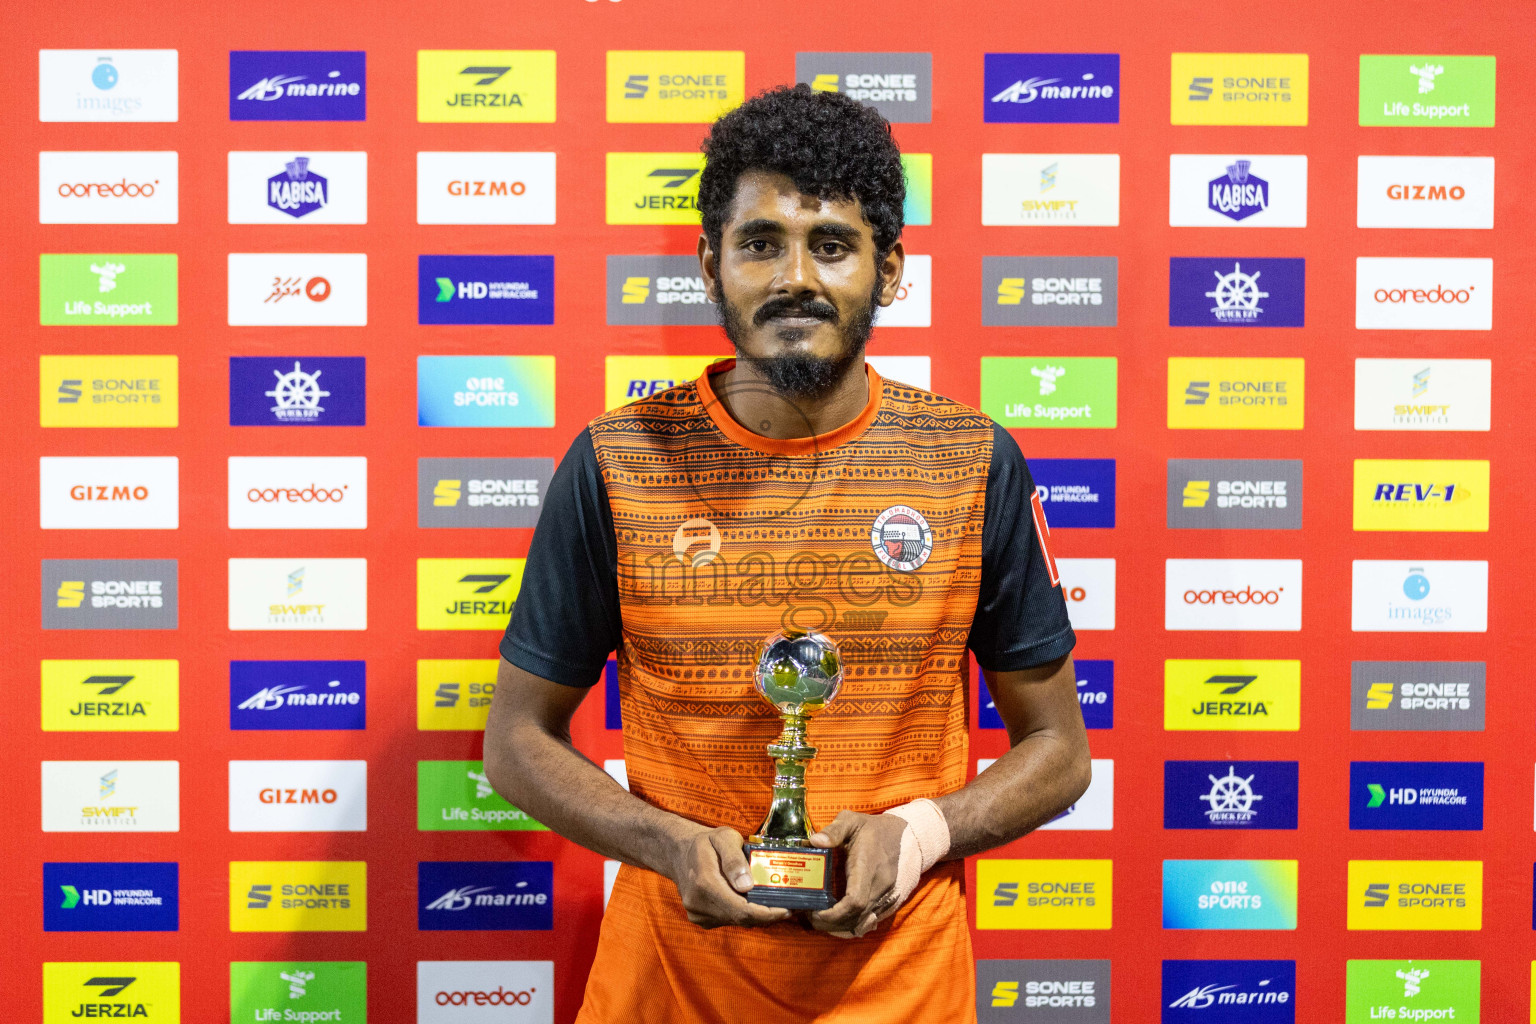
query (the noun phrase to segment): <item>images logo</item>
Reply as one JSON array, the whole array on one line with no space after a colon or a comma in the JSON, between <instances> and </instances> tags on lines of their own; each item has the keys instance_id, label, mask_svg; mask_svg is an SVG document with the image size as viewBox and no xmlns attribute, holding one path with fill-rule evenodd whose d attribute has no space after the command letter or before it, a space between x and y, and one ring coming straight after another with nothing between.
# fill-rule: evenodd
<instances>
[{"instance_id":1,"label":"images logo","mask_svg":"<svg viewBox=\"0 0 1536 1024\"><path fill-rule=\"evenodd\" d=\"M92 325L96 326L175 325L178 321L178 257L174 254L41 254L39 258L39 321L41 325Z\"/></svg>"},{"instance_id":2,"label":"images logo","mask_svg":"<svg viewBox=\"0 0 1536 1024\"><path fill-rule=\"evenodd\" d=\"M1199 460L1169 459L1167 470L1167 525L1169 529L1301 529L1302 523L1303 474L1301 460Z\"/></svg>"},{"instance_id":3,"label":"images logo","mask_svg":"<svg viewBox=\"0 0 1536 1024\"><path fill-rule=\"evenodd\" d=\"M1111 964L1109 960L976 960L977 1021L981 1024L1009 1024L1022 1018L1052 1024L1109 1024L1111 999Z\"/></svg>"},{"instance_id":4,"label":"images logo","mask_svg":"<svg viewBox=\"0 0 1536 1024\"><path fill-rule=\"evenodd\" d=\"M667 51L613 50L607 51L607 123L710 123L743 101L745 54L741 51Z\"/></svg>"},{"instance_id":5,"label":"images logo","mask_svg":"<svg viewBox=\"0 0 1536 1024\"><path fill-rule=\"evenodd\" d=\"M45 761L41 762L42 832L179 832L179 764L175 761Z\"/></svg>"},{"instance_id":6,"label":"images logo","mask_svg":"<svg viewBox=\"0 0 1536 1024\"><path fill-rule=\"evenodd\" d=\"M495 793L480 761L418 761L417 766L417 809L418 831L496 830L547 831L545 827Z\"/></svg>"},{"instance_id":7,"label":"images logo","mask_svg":"<svg viewBox=\"0 0 1536 1024\"><path fill-rule=\"evenodd\" d=\"M228 155L228 222L232 224L367 224L367 152L309 152L296 155L290 151L231 151Z\"/></svg>"},{"instance_id":8,"label":"images logo","mask_svg":"<svg viewBox=\"0 0 1536 1024\"><path fill-rule=\"evenodd\" d=\"M981 404L985 413L1006 427L1086 427L1113 428L1117 422L1117 360L1113 357L982 357Z\"/></svg>"},{"instance_id":9,"label":"images logo","mask_svg":"<svg viewBox=\"0 0 1536 1024\"><path fill-rule=\"evenodd\" d=\"M228 525L230 529L362 529L367 527L367 457L233 457L228 458Z\"/></svg>"},{"instance_id":10,"label":"images logo","mask_svg":"<svg viewBox=\"0 0 1536 1024\"><path fill-rule=\"evenodd\" d=\"M39 418L42 427L176 427L178 418L177 356L53 356L39 356Z\"/></svg>"},{"instance_id":11,"label":"images logo","mask_svg":"<svg viewBox=\"0 0 1536 1024\"><path fill-rule=\"evenodd\" d=\"M359 558L233 558L229 560L229 629L234 630L363 630L367 628L367 560Z\"/></svg>"},{"instance_id":12,"label":"images logo","mask_svg":"<svg viewBox=\"0 0 1536 1024\"><path fill-rule=\"evenodd\" d=\"M926 52L798 52L795 59L795 82L809 84L814 91L841 93L873 107L892 123L929 123L932 119L932 55Z\"/></svg>"},{"instance_id":13,"label":"images logo","mask_svg":"<svg viewBox=\"0 0 1536 1024\"><path fill-rule=\"evenodd\" d=\"M703 167L703 155L699 153L659 153L611 152L607 154L606 224L699 224L697 201L699 175Z\"/></svg>"},{"instance_id":14,"label":"images logo","mask_svg":"<svg viewBox=\"0 0 1536 1024\"><path fill-rule=\"evenodd\" d=\"M1351 730L1428 731L1483 731L1486 705L1486 665L1482 662L1355 662L1351 665Z\"/></svg>"},{"instance_id":15,"label":"images logo","mask_svg":"<svg viewBox=\"0 0 1536 1024\"><path fill-rule=\"evenodd\" d=\"M1299 764L1294 761L1166 761L1164 767L1164 829L1297 829ZM1231 689L1235 682L1220 689ZM1206 689L1218 689L1212 683Z\"/></svg>"},{"instance_id":16,"label":"images logo","mask_svg":"<svg viewBox=\"0 0 1536 1024\"><path fill-rule=\"evenodd\" d=\"M1352 630L1357 631L1394 631L1487 632L1487 561L1398 561L1354 560L1352 564Z\"/></svg>"},{"instance_id":17,"label":"images logo","mask_svg":"<svg viewBox=\"0 0 1536 1024\"><path fill-rule=\"evenodd\" d=\"M982 156L983 183L982 222L985 226L1035 226L1051 224L1085 226L1117 226L1119 222L1119 187L1120 169L1119 154L1009 154L987 153Z\"/></svg>"},{"instance_id":18,"label":"images logo","mask_svg":"<svg viewBox=\"0 0 1536 1024\"><path fill-rule=\"evenodd\" d=\"M178 864L112 862L108 863L43 863L43 915L45 932L72 932L177 931L179 927Z\"/></svg>"},{"instance_id":19,"label":"images logo","mask_svg":"<svg viewBox=\"0 0 1536 1024\"><path fill-rule=\"evenodd\" d=\"M230 121L361 121L366 119L366 54L362 51L231 51L229 66L230 90Z\"/></svg>"},{"instance_id":20,"label":"images logo","mask_svg":"<svg viewBox=\"0 0 1536 1024\"><path fill-rule=\"evenodd\" d=\"M266 356L260 357L230 357L230 424L236 426L363 426L366 422L366 361L364 357Z\"/></svg>"},{"instance_id":21,"label":"images logo","mask_svg":"<svg viewBox=\"0 0 1536 1024\"><path fill-rule=\"evenodd\" d=\"M1164 960L1162 964L1162 1023L1167 1024L1188 1020L1226 1024L1295 1024L1295 960Z\"/></svg>"},{"instance_id":22,"label":"images logo","mask_svg":"<svg viewBox=\"0 0 1536 1024\"><path fill-rule=\"evenodd\" d=\"M1202 155L1174 154L1170 156L1169 226L1244 227L1305 227L1307 222L1307 157L1303 155Z\"/></svg>"},{"instance_id":23,"label":"images logo","mask_svg":"<svg viewBox=\"0 0 1536 1024\"><path fill-rule=\"evenodd\" d=\"M1452 430L1487 431L1490 427L1491 387L1491 359L1362 359L1355 360L1355 430Z\"/></svg>"},{"instance_id":24,"label":"images logo","mask_svg":"<svg viewBox=\"0 0 1536 1024\"><path fill-rule=\"evenodd\" d=\"M326 961L322 962L234 962L230 963L231 1021L324 1021L336 1024L365 1024L367 963Z\"/></svg>"},{"instance_id":25,"label":"images logo","mask_svg":"<svg viewBox=\"0 0 1536 1024\"><path fill-rule=\"evenodd\" d=\"M1172 125L1306 125L1308 113L1308 55L1302 54L1254 53L1173 53L1171 62L1170 101Z\"/></svg>"},{"instance_id":26,"label":"images logo","mask_svg":"<svg viewBox=\"0 0 1536 1024\"><path fill-rule=\"evenodd\" d=\"M556 155L552 152L417 152L417 224L556 224Z\"/></svg>"},{"instance_id":27,"label":"images logo","mask_svg":"<svg viewBox=\"0 0 1536 1024\"><path fill-rule=\"evenodd\" d=\"M1348 864L1348 930L1419 930L1474 931L1482 929L1483 864L1479 861L1383 861L1351 860Z\"/></svg>"},{"instance_id":28,"label":"images logo","mask_svg":"<svg viewBox=\"0 0 1536 1024\"><path fill-rule=\"evenodd\" d=\"M366 931L367 863L359 861L230 861L229 868L230 931L241 932Z\"/></svg>"},{"instance_id":29,"label":"images logo","mask_svg":"<svg viewBox=\"0 0 1536 1024\"><path fill-rule=\"evenodd\" d=\"M1305 259L1201 258L1172 257L1169 269L1169 326L1244 327L1300 327L1305 325Z\"/></svg>"},{"instance_id":30,"label":"images logo","mask_svg":"<svg viewBox=\"0 0 1536 1024\"><path fill-rule=\"evenodd\" d=\"M554 320L554 256L439 256L423 255L418 257L418 322L424 324L552 324Z\"/></svg>"},{"instance_id":31,"label":"images logo","mask_svg":"<svg viewBox=\"0 0 1536 1024\"><path fill-rule=\"evenodd\" d=\"M418 961L417 966L417 1010L415 1019L421 1024L491 1024L515 1019L533 1024L554 1024L554 961Z\"/></svg>"},{"instance_id":32,"label":"images logo","mask_svg":"<svg viewBox=\"0 0 1536 1024\"><path fill-rule=\"evenodd\" d=\"M1495 123L1495 83L1496 61L1494 56L1360 55L1359 122L1362 126L1456 126L1493 127Z\"/></svg>"},{"instance_id":33,"label":"images logo","mask_svg":"<svg viewBox=\"0 0 1536 1024\"><path fill-rule=\"evenodd\" d=\"M1378 460L1356 459L1354 465L1354 530L1441 531L1487 531L1489 511L1489 462L1468 460Z\"/></svg>"},{"instance_id":34,"label":"images logo","mask_svg":"<svg viewBox=\"0 0 1536 1024\"><path fill-rule=\"evenodd\" d=\"M234 832L312 832L367 831L367 761L252 761L230 760L228 769L229 789L229 831Z\"/></svg>"},{"instance_id":35,"label":"images logo","mask_svg":"<svg viewBox=\"0 0 1536 1024\"><path fill-rule=\"evenodd\" d=\"M42 590L42 629L177 629L177 560L89 559L44 559L41 564Z\"/></svg>"},{"instance_id":36,"label":"images logo","mask_svg":"<svg viewBox=\"0 0 1536 1024\"><path fill-rule=\"evenodd\" d=\"M1191 358L1171 357L1168 361L1168 428L1173 429L1277 429L1298 430L1303 428L1305 389L1305 359L1296 358Z\"/></svg>"},{"instance_id":37,"label":"images logo","mask_svg":"<svg viewBox=\"0 0 1536 1024\"><path fill-rule=\"evenodd\" d=\"M1296 922L1298 862L1294 860L1163 860L1163 928L1169 929L1264 930L1295 930Z\"/></svg>"},{"instance_id":38,"label":"images logo","mask_svg":"<svg viewBox=\"0 0 1536 1024\"><path fill-rule=\"evenodd\" d=\"M362 661L230 661L230 729L235 730L355 730L366 728L366 664Z\"/></svg>"},{"instance_id":39,"label":"images logo","mask_svg":"<svg viewBox=\"0 0 1536 1024\"><path fill-rule=\"evenodd\" d=\"M505 629L519 591L526 560L521 558L482 559L472 558L418 558L417 563L417 628L423 630Z\"/></svg>"},{"instance_id":40,"label":"images logo","mask_svg":"<svg viewBox=\"0 0 1536 1024\"><path fill-rule=\"evenodd\" d=\"M983 257L983 324L999 326L1115 326L1117 322L1118 260L1114 257Z\"/></svg>"},{"instance_id":41,"label":"images logo","mask_svg":"<svg viewBox=\"0 0 1536 1024\"><path fill-rule=\"evenodd\" d=\"M178 662L174 660L42 660L41 665L41 726L44 731L176 731L179 727L178 700Z\"/></svg>"},{"instance_id":42,"label":"images logo","mask_svg":"<svg viewBox=\"0 0 1536 1024\"><path fill-rule=\"evenodd\" d=\"M418 930L550 930L553 926L553 869L550 861L434 862L425 861L418 864Z\"/></svg>"},{"instance_id":43,"label":"images logo","mask_svg":"<svg viewBox=\"0 0 1536 1024\"><path fill-rule=\"evenodd\" d=\"M1293 631L1301 629L1302 595L1302 560L1268 559L1167 559L1165 579L1165 630L1254 630Z\"/></svg>"},{"instance_id":44,"label":"images logo","mask_svg":"<svg viewBox=\"0 0 1536 1024\"><path fill-rule=\"evenodd\" d=\"M442 122L553 123L556 119L556 54L554 50L494 51L458 50L420 50L417 54L417 122Z\"/></svg>"},{"instance_id":45,"label":"images logo","mask_svg":"<svg viewBox=\"0 0 1536 1024\"><path fill-rule=\"evenodd\" d=\"M175 224L178 220L178 154L173 151L43 151L39 153L39 224Z\"/></svg>"},{"instance_id":46,"label":"images logo","mask_svg":"<svg viewBox=\"0 0 1536 1024\"><path fill-rule=\"evenodd\" d=\"M1052 528L1112 528L1115 524L1115 502L1116 494L1115 459L1037 459L1029 463L1036 489L1047 511Z\"/></svg>"},{"instance_id":47,"label":"images logo","mask_svg":"<svg viewBox=\"0 0 1536 1024\"><path fill-rule=\"evenodd\" d=\"M417 661L417 728L424 731L483 731L496 685L498 659L423 659Z\"/></svg>"},{"instance_id":48,"label":"images logo","mask_svg":"<svg viewBox=\"0 0 1536 1024\"><path fill-rule=\"evenodd\" d=\"M983 930L1006 929L1110 929L1112 919L1113 875L1111 860L978 859L977 864L976 928Z\"/></svg>"},{"instance_id":49,"label":"images logo","mask_svg":"<svg viewBox=\"0 0 1536 1024\"><path fill-rule=\"evenodd\" d=\"M1359 329L1442 330L1492 330L1492 311L1493 260L1480 258L1361 258L1356 259L1356 306L1355 327Z\"/></svg>"},{"instance_id":50,"label":"images logo","mask_svg":"<svg viewBox=\"0 0 1536 1024\"><path fill-rule=\"evenodd\" d=\"M45 529L176 529L178 525L178 459L174 457L43 457L39 459L40 526Z\"/></svg>"},{"instance_id":51,"label":"images logo","mask_svg":"<svg viewBox=\"0 0 1536 1024\"><path fill-rule=\"evenodd\" d=\"M1358 156L1357 193L1357 228L1418 228L1491 229L1494 225L1494 157L1368 156Z\"/></svg>"},{"instance_id":52,"label":"images logo","mask_svg":"<svg viewBox=\"0 0 1536 1024\"><path fill-rule=\"evenodd\" d=\"M229 253L228 258L228 321L231 326L366 326L368 305L366 253Z\"/></svg>"},{"instance_id":53,"label":"images logo","mask_svg":"<svg viewBox=\"0 0 1536 1024\"><path fill-rule=\"evenodd\" d=\"M649 325L715 325L716 313L706 294L697 258L693 256L636 256L607 255L606 322L610 325L644 324Z\"/></svg>"},{"instance_id":54,"label":"images logo","mask_svg":"<svg viewBox=\"0 0 1536 1024\"><path fill-rule=\"evenodd\" d=\"M464 427L546 427L554 425L555 358L551 356L417 356L418 422L420 426Z\"/></svg>"},{"instance_id":55,"label":"images logo","mask_svg":"<svg viewBox=\"0 0 1536 1024\"><path fill-rule=\"evenodd\" d=\"M418 528L526 528L535 526L554 471L554 460L549 458L419 458L417 462Z\"/></svg>"},{"instance_id":56,"label":"images logo","mask_svg":"<svg viewBox=\"0 0 1536 1024\"><path fill-rule=\"evenodd\" d=\"M991 123L1119 123L1120 60L1118 54L1029 54L989 53L984 56L984 121Z\"/></svg>"},{"instance_id":57,"label":"images logo","mask_svg":"<svg viewBox=\"0 0 1536 1024\"><path fill-rule=\"evenodd\" d=\"M178 118L178 54L176 50L65 50L44 49L38 50L39 122L176 122Z\"/></svg>"},{"instance_id":58,"label":"images logo","mask_svg":"<svg viewBox=\"0 0 1536 1024\"><path fill-rule=\"evenodd\" d=\"M142 1018L155 1024L177 1024L180 1020L180 964L173 962L49 962L43 964L43 1024L73 1024L83 1018Z\"/></svg>"},{"instance_id":59,"label":"images logo","mask_svg":"<svg viewBox=\"0 0 1536 1024\"><path fill-rule=\"evenodd\" d=\"M1300 662L1280 660L1188 660L1172 659L1165 661L1164 722L1165 730L1242 731L1295 731L1299 730Z\"/></svg>"},{"instance_id":60,"label":"images logo","mask_svg":"<svg viewBox=\"0 0 1536 1024\"><path fill-rule=\"evenodd\" d=\"M1480 762L1352 762L1350 769L1350 829L1355 830L1481 830L1483 826L1483 793L1484 765Z\"/></svg>"}]
</instances>

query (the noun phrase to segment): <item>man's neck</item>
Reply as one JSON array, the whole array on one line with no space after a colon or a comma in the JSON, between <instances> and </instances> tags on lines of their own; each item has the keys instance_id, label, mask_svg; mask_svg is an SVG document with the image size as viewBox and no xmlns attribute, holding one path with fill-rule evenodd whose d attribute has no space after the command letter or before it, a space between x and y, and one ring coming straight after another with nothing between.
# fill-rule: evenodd
<instances>
[{"instance_id":1,"label":"man's neck","mask_svg":"<svg viewBox=\"0 0 1536 1024\"><path fill-rule=\"evenodd\" d=\"M864 358L861 353L850 364L847 371L830 392L817 398L787 398L774 391L766 379L748 363L738 358L731 368L710 377L714 392L729 415L745 429L768 438L781 440L826 435L854 420L863 412L869 400L868 379Z\"/></svg>"}]
</instances>

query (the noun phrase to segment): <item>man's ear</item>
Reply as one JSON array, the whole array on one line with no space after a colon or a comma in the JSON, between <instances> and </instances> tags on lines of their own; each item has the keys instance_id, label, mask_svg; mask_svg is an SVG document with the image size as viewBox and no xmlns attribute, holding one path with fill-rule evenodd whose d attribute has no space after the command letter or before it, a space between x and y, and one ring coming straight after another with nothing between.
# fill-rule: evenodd
<instances>
[{"instance_id":1,"label":"man's ear","mask_svg":"<svg viewBox=\"0 0 1536 1024\"><path fill-rule=\"evenodd\" d=\"M895 301L901 282L905 259L904 248L899 238L877 268L881 281L879 304L883 307L889 306Z\"/></svg>"},{"instance_id":2,"label":"man's ear","mask_svg":"<svg viewBox=\"0 0 1536 1024\"><path fill-rule=\"evenodd\" d=\"M697 251L706 298L713 303L719 303L720 299L719 289L718 258L709 242L707 235L701 233L698 240Z\"/></svg>"}]
</instances>

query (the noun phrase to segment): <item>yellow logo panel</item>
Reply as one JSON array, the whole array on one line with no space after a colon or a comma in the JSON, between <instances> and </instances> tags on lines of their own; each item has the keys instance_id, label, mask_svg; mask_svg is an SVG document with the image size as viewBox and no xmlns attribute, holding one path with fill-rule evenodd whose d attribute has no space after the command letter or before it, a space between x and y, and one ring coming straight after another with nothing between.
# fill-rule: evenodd
<instances>
[{"instance_id":1,"label":"yellow logo panel","mask_svg":"<svg viewBox=\"0 0 1536 1024\"><path fill-rule=\"evenodd\" d=\"M42 660L41 665L41 727L43 731L175 731L179 730L179 663L175 660Z\"/></svg>"},{"instance_id":2,"label":"yellow logo panel","mask_svg":"<svg viewBox=\"0 0 1536 1024\"><path fill-rule=\"evenodd\" d=\"M75 356L39 356L39 411L41 427L176 427L178 423L178 360L176 356L127 356L121 355Z\"/></svg>"},{"instance_id":3,"label":"yellow logo panel","mask_svg":"<svg viewBox=\"0 0 1536 1024\"><path fill-rule=\"evenodd\" d=\"M494 693L499 663L497 659L419 659L417 663L417 726L420 731L484 731L491 700Z\"/></svg>"},{"instance_id":4,"label":"yellow logo panel","mask_svg":"<svg viewBox=\"0 0 1536 1024\"><path fill-rule=\"evenodd\" d=\"M556 118L556 53L552 50L419 50L418 55L418 122L554 122Z\"/></svg>"},{"instance_id":5,"label":"yellow logo panel","mask_svg":"<svg viewBox=\"0 0 1536 1024\"><path fill-rule=\"evenodd\" d=\"M1308 115L1308 55L1272 53L1173 53L1171 76L1171 123L1175 125L1273 125L1306 126Z\"/></svg>"},{"instance_id":6,"label":"yellow logo panel","mask_svg":"<svg viewBox=\"0 0 1536 1024\"><path fill-rule=\"evenodd\" d=\"M1347 913L1348 930L1424 930L1473 931L1482 929L1483 862L1461 861L1351 860L1348 864L1349 903Z\"/></svg>"},{"instance_id":7,"label":"yellow logo panel","mask_svg":"<svg viewBox=\"0 0 1536 1024\"><path fill-rule=\"evenodd\" d=\"M1172 659L1165 661L1165 731L1299 731L1300 660L1232 660Z\"/></svg>"},{"instance_id":8,"label":"yellow logo panel","mask_svg":"<svg viewBox=\"0 0 1536 1024\"><path fill-rule=\"evenodd\" d=\"M709 123L744 100L744 53L740 51L626 51L607 52L607 121L611 123Z\"/></svg>"},{"instance_id":9,"label":"yellow logo panel","mask_svg":"<svg viewBox=\"0 0 1536 1024\"><path fill-rule=\"evenodd\" d=\"M418 558L417 563L417 629L422 630L502 630L506 628L519 591L526 560L521 558Z\"/></svg>"},{"instance_id":10,"label":"yellow logo panel","mask_svg":"<svg viewBox=\"0 0 1536 1024\"><path fill-rule=\"evenodd\" d=\"M704 165L704 155L698 152L658 153L611 152L607 154L606 201L606 224L674 224L695 225L701 223L697 202L699 177Z\"/></svg>"},{"instance_id":11,"label":"yellow logo panel","mask_svg":"<svg viewBox=\"0 0 1536 1024\"><path fill-rule=\"evenodd\" d=\"M665 355L661 356L607 356L605 362L605 408L610 410L689 381L696 380L710 364L729 357L719 355Z\"/></svg>"},{"instance_id":12,"label":"yellow logo panel","mask_svg":"<svg viewBox=\"0 0 1536 1024\"><path fill-rule=\"evenodd\" d=\"M1167 426L1172 429L1302 429L1304 417L1304 358L1196 358L1174 357L1168 359L1167 400Z\"/></svg>"},{"instance_id":13,"label":"yellow logo panel","mask_svg":"<svg viewBox=\"0 0 1536 1024\"><path fill-rule=\"evenodd\" d=\"M230 931L242 932L366 931L366 863L361 861L292 861L250 862L232 861L229 865Z\"/></svg>"},{"instance_id":14,"label":"yellow logo panel","mask_svg":"<svg viewBox=\"0 0 1536 1024\"><path fill-rule=\"evenodd\" d=\"M74 1024L83 1019L116 1017L144 1021L148 1024L180 1024L180 964L175 962L44 962L43 967L43 1024Z\"/></svg>"},{"instance_id":15,"label":"yellow logo panel","mask_svg":"<svg viewBox=\"0 0 1536 1024\"><path fill-rule=\"evenodd\" d=\"M1110 929L1112 916L1112 860L982 859L977 861L976 925L978 929Z\"/></svg>"},{"instance_id":16,"label":"yellow logo panel","mask_svg":"<svg viewBox=\"0 0 1536 1024\"><path fill-rule=\"evenodd\" d=\"M1490 462L1478 460L1359 460L1354 462L1354 529L1358 531L1487 531L1489 527L1490 487Z\"/></svg>"}]
</instances>

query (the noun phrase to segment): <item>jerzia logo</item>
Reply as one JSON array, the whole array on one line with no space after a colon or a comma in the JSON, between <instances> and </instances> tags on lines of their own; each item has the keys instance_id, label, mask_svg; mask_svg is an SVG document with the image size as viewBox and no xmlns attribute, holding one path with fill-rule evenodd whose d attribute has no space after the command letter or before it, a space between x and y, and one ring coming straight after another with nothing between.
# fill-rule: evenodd
<instances>
[{"instance_id":1,"label":"jerzia logo","mask_svg":"<svg viewBox=\"0 0 1536 1024\"><path fill-rule=\"evenodd\" d=\"M417 560L417 629L504 629L514 606L520 587L525 559L445 559L423 558Z\"/></svg>"},{"instance_id":2,"label":"jerzia logo","mask_svg":"<svg viewBox=\"0 0 1536 1024\"><path fill-rule=\"evenodd\" d=\"M554 50L524 51L419 50L417 54L417 120L421 122L553 122L555 118L555 75L556 55Z\"/></svg>"}]
</instances>

